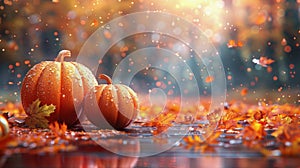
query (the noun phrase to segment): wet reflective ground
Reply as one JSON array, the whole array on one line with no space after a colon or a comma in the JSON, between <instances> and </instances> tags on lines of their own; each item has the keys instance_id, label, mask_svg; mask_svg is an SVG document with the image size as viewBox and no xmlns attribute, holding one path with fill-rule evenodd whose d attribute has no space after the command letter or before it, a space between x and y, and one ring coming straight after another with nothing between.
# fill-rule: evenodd
<instances>
[{"instance_id":1,"label":"wet reflective ground","mask_svg":"<svg viewBox=\"0 0 300 168\"><path fill-rule=\"evenodd\" d=\"M239 138L241 131L246 130L245 125L250 124L244 120L231 120L240 123L241 127L229 130L219 129L209 138L202 142L201 138L205 135L198 123L188 124L181 124L173 123L173 126L164 131L159 134L153 134L161 127L145 126L138 122L134 123L123 131L98 129L88 122L82 123L83 127L88 128L84 132L80 126L64 131L60 127L47 129L32 129L22 126L16 122L17 118L10 117L9 121L14 121L13 125L8 136L0 141L0 167L68 167L106 167L110 168L129 167L159 167L177 167L181 168L196 167L220 168L275 167L279 168L292 167L300 167L299 141L294 142L294 146L289 143L283 144L271 134L275 131L271 129L264 129L263 133L267 133L260 139ZM291 110L292 114L299 114L298 110ZM129 157L127 156L148 156L146 157ZM187 135L181 130L188 130ZM256 144L260 145L259 147L251 146ZM297 138L299 134L292 134ZM299 128L299 125L297 125L293 128ZM271 152L266 155L266 151ZM126 155L122 156L114 153Z\"/></svg>"},{"instance_id":2,"label":"wet reflective ground","mask_svg":"<svg viewBox=\"0 0 300 168\"><path fill-rule=\"evenodd\" d=\"M258 167L256 168L265 167L300 167L300 158L294 157L262 157L259 153L241 148L229 149L217 151L217 153L206 153L204 154L199 152L189 151L180 147L175 147L170 150L160 154L149 157L143 157L139 158L131 157L126 157L113 154L99 147L89 147L87 146L75 152L39 155L23 154L15 154L11 156L1 158L1 166L4 167L79 167L83 168L88 167L106 167L113 168L126 167L146 168L151 167L155 168L174 167L187 168L192 167L227 168L241 167L243 168Z\"/></svg>"}]
</instances>

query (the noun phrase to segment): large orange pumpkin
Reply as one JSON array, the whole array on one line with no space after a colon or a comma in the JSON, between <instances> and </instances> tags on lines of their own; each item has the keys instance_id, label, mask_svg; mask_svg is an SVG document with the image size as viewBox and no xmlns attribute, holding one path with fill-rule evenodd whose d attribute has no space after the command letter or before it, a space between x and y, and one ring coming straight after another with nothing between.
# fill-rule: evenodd
<instances>
[{"instance_id":1,"label":"large orange pumpkin","mask_svg":"<svg viewBox=\"0 0 300 168\"><path fill-rule=\"evenodd\" d=\"M84 100L83 105L83 110L87 117L92 123L100 128L114 128L118 130L122 129L128 126L133 120L136 117L138 108L138 101L136 93L132 89L125 85L119 84L112 84L112 80L107 75L101 74L98 78L106 80L107 84L101 84L95 87L92 91L87 94Z\"/></svg>"},{"instance_id":2,"label":"large orange pumpkin","mask_svg":"<svg viewBox=\"0 0 300 168\"><path fill-rule=\"evenodd\" d=\"M67 50L63 50L59 52L59 53L55 61L44 61L40 63L35 65L26 75L22 83L21 94L21 98L22 104L26 113L29 114L28 108L32 102L38 99L41 101L41 105L47 104L48 105L52 104L56 106L55 112L50 114L49 121L52 122L57 121L61 123L66 123L67 125L71 125L77 121L77 116L75 108L75 105L78 105L83 99L85 94L89 92L90 89L97 85L97 81L91 71L85 66L79 63L73 62L68 62L64 61L64 57L71 57L71 52Z\"/></svg>"}]
</instances>

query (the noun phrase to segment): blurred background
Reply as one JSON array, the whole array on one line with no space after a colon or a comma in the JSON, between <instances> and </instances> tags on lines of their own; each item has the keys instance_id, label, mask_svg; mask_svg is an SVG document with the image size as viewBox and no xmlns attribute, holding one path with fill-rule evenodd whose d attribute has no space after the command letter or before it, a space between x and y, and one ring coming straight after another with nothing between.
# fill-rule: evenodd
<instances>
[{"instance_id":1,"label":"blurred background","mask_svg":"<svg viewBox=\"0 0 300 168\"><path fill-rule=\"evenodd\" d=\"M294 0L209 0L96 0L28 0L1 0L0 5L0 89L0 105L10 101L19 101L21 82L27 71L34 65L45 60L53 60L61 49L71 49L74 61L81 47L91 34L104 24L117 17L131 13L148 10L175 14L198 26L219 51L225 69L227 84L227 100L242 100L251 103L263 102L272 103L285 103L300 104L300 75L300 0ZM136 48L135 44L137 39L144 42L144 47L157 46L157 42L153 41L153 36L145 34L127 38L122 45L115 45L109 51L106 58L98 62L103 65L101 71L111 75L113 69L107 68L115 64ZM162 88L164 83L153 79L149 84ZM210 82L210 78L203 78L204 83ZM165 41L172 41L171 38ZM206 93L205 89L201 92Z\"/></svg>"}]
</instances>

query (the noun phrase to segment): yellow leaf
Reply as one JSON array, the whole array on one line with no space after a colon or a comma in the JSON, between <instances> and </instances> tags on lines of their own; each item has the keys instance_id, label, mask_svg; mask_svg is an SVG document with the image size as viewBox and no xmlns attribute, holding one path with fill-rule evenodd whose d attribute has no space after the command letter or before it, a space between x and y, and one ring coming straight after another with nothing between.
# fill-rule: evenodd
<instances>
[{"instance_id":1,"label":"yellow leaf","mask_svg":"<svg viewBox=\"0 0 300 168\"><path fill-rule=\"evenodd\" d=\"M25 124L30 128L48 128L48 122L49 122L46 117L49 117L51 113L53 113L55 109L55 106L51 104L52 105L44 105L40 107L41 100L37 99L29 106L29 112L28 116L25 120Z\"/></svg>"}]
</instances>

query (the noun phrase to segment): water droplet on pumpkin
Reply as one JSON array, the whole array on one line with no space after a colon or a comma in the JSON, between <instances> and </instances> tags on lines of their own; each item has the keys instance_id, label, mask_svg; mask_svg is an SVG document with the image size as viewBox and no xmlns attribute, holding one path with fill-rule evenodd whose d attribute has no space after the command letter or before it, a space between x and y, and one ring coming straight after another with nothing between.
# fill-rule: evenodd
<instances>
[{"instance_id":1,"label":"water droplet on pumpkin","mask_svg":"<svg viewBox=\"0 0 300 168\"><path fill-rule=\"evenodd\" d=\"M62 97L65 98L65 94L63 94Z\"/></svg>"},{"instance_id":2,"label":"water droplet on pumpkin","mask_svg":"<svg viewBox=\"0 0 300 168\"><path fill-rule=\"evenodd\" d=\"M111 99L109 100L112 102L115 100Z\"/></svg>"}]
</instances>

